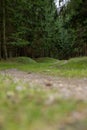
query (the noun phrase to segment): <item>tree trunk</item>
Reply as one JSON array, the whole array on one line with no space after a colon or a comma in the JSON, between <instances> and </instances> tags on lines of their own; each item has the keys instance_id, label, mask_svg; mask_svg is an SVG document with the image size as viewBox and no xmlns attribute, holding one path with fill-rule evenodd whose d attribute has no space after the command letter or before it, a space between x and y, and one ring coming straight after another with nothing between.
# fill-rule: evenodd
<instances>
[{"instance_id":1,"label":"tree trunk","mask_svg":"<svg viewBox=\"0 0 87 130\"><path fill-rule=\"evenodd\" d=\"M3 44L2 42L3 55L4 59L7 59L7 53L6 40L6 27L5 14L6 13L5 10L5 0L2 0L2 15L3 13L2 18L2 29L3 41L2 40Z\"/></svg>"},{"instance_id":2,"label":"tree trunk","mask_svg":"<svg viewBox=\"0 0 87 130\"><path fill-rule=\"evenodd\" d=\"M1 30L0 33L0 61L2 57L1 56ZM1 29L1 28L0 27L0 29Z\"/></svg>"},{"instance_id":3,"label":"tree trunk","mask_svg":"<svg viewBox=\"0 0 87 130\"><path fill-rule=\"evenodd\" d=\"M1 18L2 18L1 14L3 13L0 13L0 61L1 59L1 27L2 23L1 25L2 21ZM1 9L2 5L0 1L0 12L2 12Z\"/></svg>"},{"instance_id":4,"label":"tree trunk","mask_svg":"<svg viewBox=\"0 0 87 130\"><path fill-rule=\"evenodd\" d=\"M1 59L1 40L0 42L0 61Z\"/></svg>"}]
</instances>

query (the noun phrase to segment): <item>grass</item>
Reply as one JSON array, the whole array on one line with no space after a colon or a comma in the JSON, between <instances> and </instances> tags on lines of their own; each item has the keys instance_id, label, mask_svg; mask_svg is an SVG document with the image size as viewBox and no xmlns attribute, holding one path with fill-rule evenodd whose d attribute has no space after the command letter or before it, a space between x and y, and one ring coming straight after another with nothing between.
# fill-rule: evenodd
<instances>
[{"instance_id":1,"label":"grass","mask_svg":"<svg viewBox=\"0 0 87 130\"><path fill-rule=\"evenodd\" d=\"M55 94L55 91L53 90L44 90L39 86L35 86L31 87L29 83L26 83L22 81L15 81L12 77L6 76L2 76L1 74L0 79L0 130L42 130L60 130L59 127L60 124L65 124L65 127L71 127L66 125L66 122L69 122L69 117L72 112L76 111L80 111L87 108L87 104L86 102L78 101L71 99L66 100L61 98L57 98L50 104L48 103L47 105L47 100L48 100L50 95ZM72 121L73 124L73 119L71 119ZM75 130L75 128L74 126L74 129L72 130ZM87 124L86 127L84 128L87 128ZM76 129L77 130L79 130L80 129ZM17 89L20 88L22 89ZM87 123L86 121L83 122L85 122ZM81 122L80 123L81 125Z\"/></svg>"},{"instance_id":2,"label":"grass","mask_svg":"<svg viewBox=\"0 0 87 130\"><path fill-rule=\"evenodd\" d=\"M37 86L33 84L33 86L31 86L31 84L27 82L16 80L13 78L9 76L5 75L6 76L0 75L0 130L51 130L80 130L86 130L87 128L87 118L79 121L73 119L71 115L75 112L81 112L86 109L87 109L87 102L80 101L73 99L65 99L57 97L53 102L49 102L50 96L55 95L56 90L52 89L41 89L41 86ZM87 57L70 59L71 60L65 61L67 60L60 61L56 59L48 58L42 58L38 59L37 58L35 62L32 62L32 60L23 57L21 58L16 59L11 59L7 61L1 61L0 64L0 70L15 68L25 71L30 72L40 73L44 74L57 76L72 77L87 77L87 67L86 69L87 63Z\"/></svg>"},{"instance_id":3,"label":"grass","mask_svg":"<svg viewBox=\"0 0 87 130\"><path fill-rule=\"evenodd\" d=\"M29 60L31 59L29 58L30 59L22 57L21 59L20 56L17 60L17 58L7 61L1 61L0 64L0 70L12 68L16 68L24 71L31 72L40 73L56 76L71 77L87 77L87 57L74 58L69 60L59 60L51 58L40 58L35 60L37 61L33 60Z\"/></svg>"},{"instance_id":4,"label":"grass","mask_svg":"<svg viewBox=\"0 0 87 130\"><path fill-rule=\"evenodd\" d=\"M36 61L29 57L15 57L17 58L12 58L7 60L8 62L12 61L11 62L23 64L31 64L36 63Z\"/></svg>"},{"instance_id":5,"label":"grass","mask_svg":"<svg viewBox=\"0 0 87 130\"><path fill-rule=\"evenodd\" d=\"M39 63L53 63L58 62L58 59L51 58L47 57L41 57L43 58L38 58L35 60Z\"/></svg>"}]
</instances>

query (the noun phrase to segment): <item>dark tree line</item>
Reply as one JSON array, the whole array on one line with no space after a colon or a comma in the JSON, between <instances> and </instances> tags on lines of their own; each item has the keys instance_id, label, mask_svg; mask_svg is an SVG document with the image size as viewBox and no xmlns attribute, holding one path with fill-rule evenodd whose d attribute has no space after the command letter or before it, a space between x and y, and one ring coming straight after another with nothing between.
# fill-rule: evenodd
<instances>
[{"instance_id":1,"label":"dark tree line","mask_svg":"<svg viewBox=\"0 0 87 130\"><path fill-rule=\"evenodd\" d=\"M62 59L67 59L71 57L80 56L86 56L87 54L87 1L85 0L71 0L66 7L63 6L59 14L58 14L53 0L37 0L39 1L33 0L0 0L0 59L4 58L5 59L9 58L10 57L25 56L34 57L48 57L46 56Z\"/></svg>"}]
</instances>

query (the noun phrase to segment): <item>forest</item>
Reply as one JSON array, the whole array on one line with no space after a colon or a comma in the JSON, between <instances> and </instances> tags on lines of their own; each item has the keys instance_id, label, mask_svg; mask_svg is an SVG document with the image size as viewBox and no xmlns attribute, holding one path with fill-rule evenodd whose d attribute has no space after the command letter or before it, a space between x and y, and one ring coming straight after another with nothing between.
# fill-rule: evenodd
<instances>
[{"instance_id":1,"label":"forest","mask_svg":"<svg viewBox=\"0 0 87 130\"><path fill-rule=\"evenodd\" d=\"M31 0L0 0L0 59L6 59L14 57L25 56L33 58L44 57L50 57L60 59L68 59L72 57L87 56L87 0L70 0L67 5L68 6L63 6L60 11L60 13L58 13L57 9L53 0L37 0L39 1Z\"/></svg>"}]
</instances>

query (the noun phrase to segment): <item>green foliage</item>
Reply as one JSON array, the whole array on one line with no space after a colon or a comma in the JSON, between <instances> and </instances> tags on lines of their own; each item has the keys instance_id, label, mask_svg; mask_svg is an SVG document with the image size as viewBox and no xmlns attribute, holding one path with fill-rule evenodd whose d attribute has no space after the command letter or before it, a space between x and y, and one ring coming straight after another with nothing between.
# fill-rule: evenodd
<instances>
[{"instance_id":1,"label":"green foliage","mask_svg":"<svg viewBox=\"0 0 87 130\"><path fill-rule=\"evenodd\" d=\"M27 56L36 58L39 57L52 57L60 59L69 59L70 57L79 56L83 56L87 55L87 35L86 37L87 31L87 10L86 5L87 7L87 1L85 0L70 0L68 4L62 8L59 14L58 15L57 10L55 6L54 1L50 0L49 1L45 0L31 1L33 0L25 0L17 1L19 0L13 1L5 0L6 4L5 9L6 16L5 17L5 26L6 30L4 34L6 35L6 44L8 57L19 56ZM3 29L4 28L0 27L1 38L0 39L0 49L1 49L0 53L0 57L4 58L4 52L2 44L3 43L2 36ZM2 14L1 12L0 15L0 19L2 19ZM2 12L2 5L0 5L0 9ZM2 20L1 21L1 27L2 25Z\"/></svg>"},{"instance_id":2,"label":"green foliage","mask_svg":"<svg viewBox=\"0 0 87 130\"><path fill-rule=\"evenodd\" d=\"M61 59L67 59L72 55L73 51L73 47L75 43L74 30L70 29L71 28L68 29L65 27L64 26L65 23L63 22L65 22L63 16L62 16L58 18L56 22L57 27L58 27L55 41L55 46L57 47L58 53L58 58Z\"/></svg>"},{"instance_id":3,"label":"green foliage","mask_svg":"<svg viewBox=\"0 0 87 130\"><path fill-rule=\"evenodd\" d=\"M85 34L86 34L87 28L87 24L84 24L87 19L87 11L85 7L87 4L87 2L85 1L80 0L74 1L76 0L72 0L68 3L67 7L64 7L59 14L59 16L60 17L56 18L56 26L57 28L56 33L57 31L56 35L55 44L57 48L58 52L58 58L61 59L68 59L70 57L77 56L75 55L80 56L87 55L86 51L87 49L87 38Z\"/></svg>"}]
</instances>

